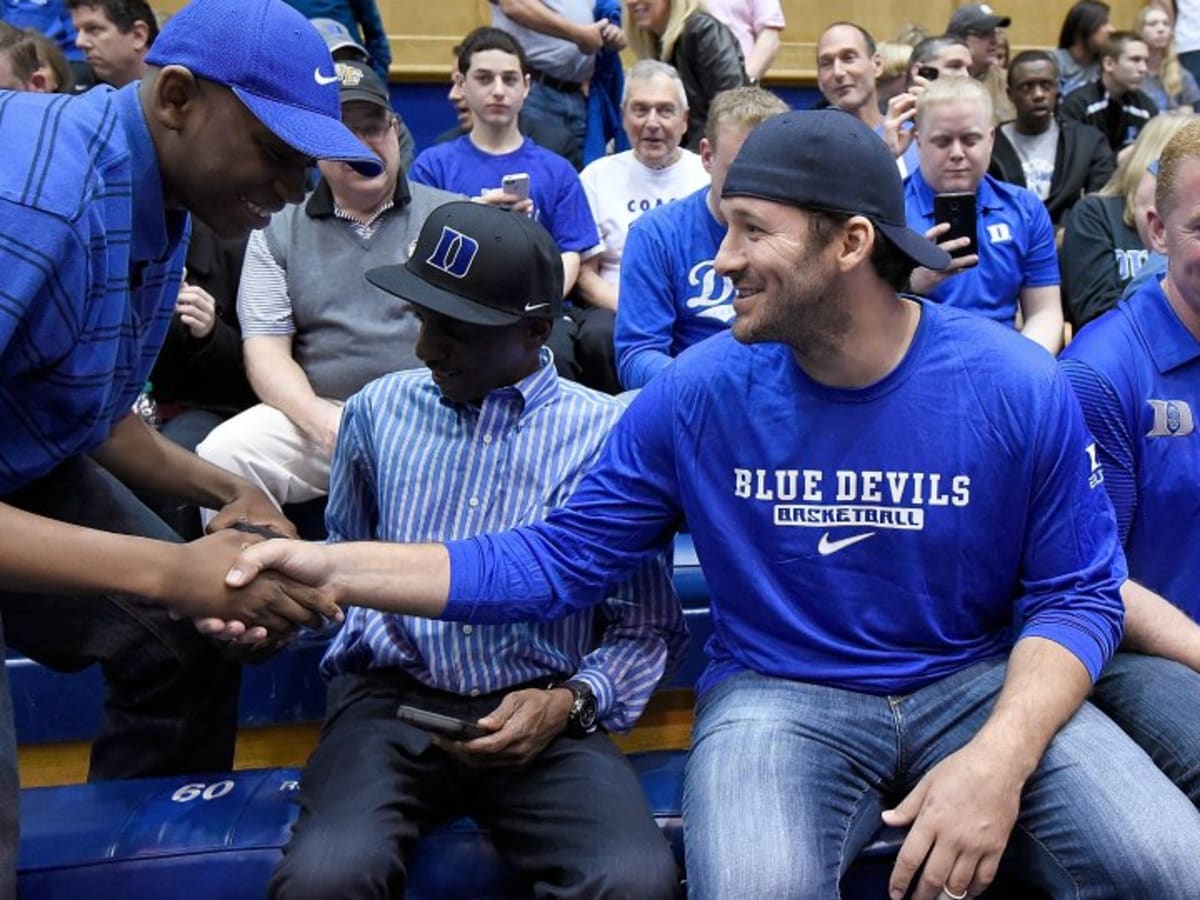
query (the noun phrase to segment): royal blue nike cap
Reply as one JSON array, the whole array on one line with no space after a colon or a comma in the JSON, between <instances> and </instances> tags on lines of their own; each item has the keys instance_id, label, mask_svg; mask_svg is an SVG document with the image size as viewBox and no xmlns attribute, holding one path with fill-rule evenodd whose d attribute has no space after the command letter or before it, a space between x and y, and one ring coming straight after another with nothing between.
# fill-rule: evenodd
<instances>
[{"instance_id":1,"label":"royal blue nike cap","mask_svg":"<svg viewBox=\"0 0 1200 900\"><path fill-rule=\"evenodd\" d=\"M147 64L160 67L179 65L188 68L195 76L229 87L262 124L293 149L313 158L345 161L360 173L371 177L383 171L383 163L341 123L339 93L340 81L324 39L304 16L281 0L191 0L165 24L146 58Z\"/></svg>"}]
</instances>

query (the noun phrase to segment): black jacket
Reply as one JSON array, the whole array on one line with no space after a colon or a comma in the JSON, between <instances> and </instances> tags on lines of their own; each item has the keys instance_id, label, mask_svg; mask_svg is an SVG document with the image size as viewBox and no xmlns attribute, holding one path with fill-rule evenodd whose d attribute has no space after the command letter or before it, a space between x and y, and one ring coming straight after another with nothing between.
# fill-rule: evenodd
<instances>
[{"instance_id":1,"label":"black jacket","mask_svg":"<svg viewBox=\"0 0 1200 900\"><path fill-rule=\"evenodd\" d=\"M1113 153L1117 153L1125 146L1134 142L1142 129L1159 111L1152 99L1140 90L1131 90L1119 98L1110 96L1100 80L1083 86L1070 93L1062 102L1062 118L1095 126L1105 135Z\"/></svg>"},{"instance_id":2,"label":"black jacket","mask_svg":"<svg viewBox=\"0 0 1200 900\"><path fill-rule=\"evenodd\" d=\"M698 150L700 140L703 136L712 99L721 91L746 85L744 60L740 46L728 27L709 14L701 11L689 16L673 49L669 62L677 71L683 84L689 107L688 126L683 142L686 149Z\"/></svg>"},{"instance_id":3,"label":"black jacket","mask_svg":"<svg viewBox=\"0 0 1200 900\"><path fill-rule=\"evenodd\" d=\"M1123 217L1125 205L1125 197L1092 195L1084 198L1074 207L1065 222L1065 232L1060 255L1063 297L1067 318L1077 331L1083 326L1115 305L1129 281L1139 272L1148 255L1135 229L1125 224Z\"/></svg>"},{"instance_id":4,"label":"black jacket","mask_svg":"<svg viewBox=\"0 0 1200 900\"><path fill-rule=\"evenodd\" d=\"M178 315L174 316L150 378L157 402L201 408L228 415L241 411L258 402L246 378L236 301L246 241L226 241L220 239L197 219L193 218L191 239L186 259L187 281L205 289L215 299L217 316L214 330L204 339L194 339Z\"/></svg>"},{"instance_id":5,"label":"black jacket","mask_svg":"<svg viewBox=\"0 0 1200 900\"><path fill-rule=\"evenodd\" d=\"M1072 121L1062 121L1060 125L1054 169L1048 196L1044 201L1053 224L1059 226L1064 216L1082 195L1100 190L1112 175L1114 168L1113 155L1104 135L1095 127ZM1028 188L1019 155L1007 137L997 127L989 172L996 179Z\"/></svg>"}]
</instances>

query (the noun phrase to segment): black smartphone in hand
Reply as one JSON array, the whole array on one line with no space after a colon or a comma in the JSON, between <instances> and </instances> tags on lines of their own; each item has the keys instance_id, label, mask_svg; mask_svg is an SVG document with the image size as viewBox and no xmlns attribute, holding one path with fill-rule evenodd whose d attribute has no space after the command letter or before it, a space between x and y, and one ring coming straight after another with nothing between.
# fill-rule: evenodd
<instances>
[{"instance_id":1,"label":"black smartphone in hand","mask_svg":"<svg viewBox=\"0 0 1200 900\"><path fill-rule=\"evenodd\" d=\"M950 229L935 240L940 244L956 238L968 237L971 242L966 246L950 251L951 257L956 258L978 253L977 233L976 195L972 193L947 193L934 195L934 224L949 223Z\"/></svg>"},{"instance_id":2,"label":"black smartphone in hand","mask_svg":"<svg viewBox=\"0 0 1200 900\"><path fill-rule=\"evenodd\" d=\"M470 721L456 718L401 703L396 712L397 718L408 724L436 735L454 740L470 740L492 733Z\"/></svg>"}]
</instances>

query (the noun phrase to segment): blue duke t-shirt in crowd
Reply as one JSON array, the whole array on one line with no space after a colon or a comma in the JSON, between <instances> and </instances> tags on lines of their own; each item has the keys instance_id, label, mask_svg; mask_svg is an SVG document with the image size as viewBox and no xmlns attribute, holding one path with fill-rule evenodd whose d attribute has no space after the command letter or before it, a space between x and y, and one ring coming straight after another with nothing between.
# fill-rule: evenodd
<instances>
[{"instance_id":1,"label":"blue duke t-shirt in crowd","mask_svg":"<svg viewBox=\"0 0 1200 900\"><path fill-rule=\"evenodd\" d=\"M1053 227L1044 205L1032 191L985 176L976 192L978 264L945 279L929 295L932 300L981 314L1008 327L1013 327L1022 287L1057 286L1061 281ZM934 193L918 170L904 182L907 226L923 234L934 225Z\"/></svg>"},{"instance_id":2,"label":"blue duke t-shirt in crowd","mask_svg":"<svg viewBox=\"0 0 1200 900\"><path fill-rule=\"evenodd\" d=\"M560 251L584 253L597 247L600 241L598 230L577 174L566 160L525 138L518 150L502 154L485 153L472 143L468 134L457 139L431 147L421 153L414 162L408 176L412 181L463 194L469 197L500 187L503 175L525 173L530 175L530 195L534 205L533 218L552 235Z\"/></svg>"}]
</instances>

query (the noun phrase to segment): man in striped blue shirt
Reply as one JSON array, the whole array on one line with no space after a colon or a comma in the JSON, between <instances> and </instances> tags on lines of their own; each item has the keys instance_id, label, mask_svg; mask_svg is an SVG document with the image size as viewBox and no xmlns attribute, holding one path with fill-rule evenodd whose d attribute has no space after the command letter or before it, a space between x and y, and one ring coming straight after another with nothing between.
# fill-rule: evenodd
<instances>
[{"instance_id":1,"label":"man in striped blue shirt","mask_svg":"<svg viewBox=\"0 0 1200 900\"><path fill-rule=\"evenodd\" d=\"M630 729L660 679L676 662L686 640L682 614L661 555L615 586L598 609L538 623L472 626L352 608L321 665L330 685L326 725L301 779L301 818L272 884L271 897L348 898L402 895L406 874L404 853L421 833L444 817L465 811L490 824L503 854L522 872L558 897L672 897L679 891L674 861L646 806L632 769L605 732ZM327 519L330 541L430 541L464 537L541 520L565 501L597 456L622 407L607 396L559 379L544 344L561 309L562 265L554 240L521 213L455 201L431 213L407 264L369 270L368 280L415 305L422 326L416 352L429 369L396 372L373 382L347 401L333 461ZM466 741L437 740L395 717L400 703L478 723L487 735Z\"/></svg>"},{"instance_id":2,"label":"man in striped blue shirt","mask_svg":"<svg viewBox=\"0 0 1200 900\"><path fill-rule=\"evenodd\" d=\"M333 65L322 39L300 15L277 0L194 0L159 35L143 80L119 90L101 87L81 97L0 92L0 548L0 611L10 644L47 665L72 672L99 661L108 681L108 716L91 755L93 778L228 768L233 756L238 670L186 621L171 622L162 606L185 616L202 614L216 599L234 599L221 588L221 574L248 537L231 529L186 546L132 496L127 484L223 509L214 528L226 529L242 520L292 529L261 491L172 445L130 413L163 341L180 286L191 209L223 237L243 237L289 201L299 199L310 157L342 158L377 172L379 161L341 125ZM18 795L12 715L4 669L0 667L0 899L14 896ZM310 618L275 586L235 598L246 610L267 603L279 628Z\"/></svg>"}]
</instances>

